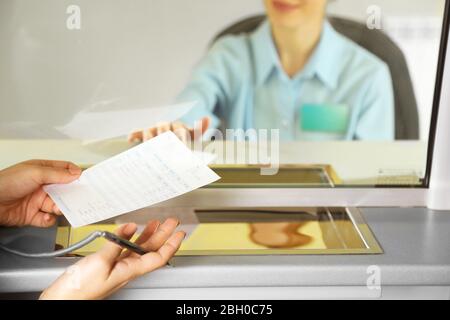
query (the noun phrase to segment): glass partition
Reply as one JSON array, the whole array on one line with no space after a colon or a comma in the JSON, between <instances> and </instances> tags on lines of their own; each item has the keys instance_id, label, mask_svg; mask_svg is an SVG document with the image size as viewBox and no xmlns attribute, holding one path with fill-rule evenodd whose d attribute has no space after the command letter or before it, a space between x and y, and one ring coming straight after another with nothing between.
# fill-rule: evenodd
<instances>
[{"instance_id":1,"label":"glass partition","mask_svg":"<svg viewBox=\"0 0 450 320\"><path fill-rule=\"evenodd\" d=\"M170 129L194 150L213 155L210 165L223 179L207 188L260 187L325 187L422 186L426 174L427 152L436 84L439 77L439 57L446 4L445 0L253 0L241 1L197 0L73 1L45 0L41 1L3 0L0 4L0 70L0 149L2 153L0 169L19 161L32 158L70 159L86 168ZM180 103L191 103L191 107L182 109Z\"/></svg>"}]
</instances>

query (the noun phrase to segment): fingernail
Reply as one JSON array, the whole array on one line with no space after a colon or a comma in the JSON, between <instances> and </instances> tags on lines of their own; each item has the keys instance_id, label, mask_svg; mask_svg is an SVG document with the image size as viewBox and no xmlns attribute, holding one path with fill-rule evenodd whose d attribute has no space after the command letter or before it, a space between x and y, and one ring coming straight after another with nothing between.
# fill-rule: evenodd
<instances>
[{"instance_id":1,"label":"fingernail","mask_svg":"<svg viewBox=\"0 0 450 320\"><path fill-rule=\"evenodd\" d=\"M135 228L137 228L137 225L133 223L129 223L125 228L126 233L132 233L130 232L134 231Z\"/></svg>"},{"instance_id":2,"label":"fingernail","mask_svg":"<svg viewBox=\"0 0 450 320\"><path fill-rule=\"evenodd\" d=\"M158 220L156 220L154 230L157 230L161 224L162 223Z\"/></svg>"},{"instance_id":3,"label":"fingernail","mask_svg":"<svg viewBox=\"0 0 450 320\"><path fill-rule=\"evenodd\" d=\"M51 219L52 218L50 214L45 214L44 219L46 222L49 222Z\"/></svg>"},{"instance_id":4,"label":"fingernail","mask_svg":"<svg viewBox=\"0 0 450 320\"><path fill-rule=\"evenodd\" d=\"M82 171L81 168L80 168L76 166L70 166L69 168L69 172L73 175L80 175Z\"/></svg>"},{"instance_id":5,"label":"fingernail","mask_svg":"<svg viewBox=\"0 0 450 320\"><path fill-rule=\"evenodd\" d=\"M174 221L175 223L177 228L179 226L180 222L178 219L174 218L169 218L165 221L168 222L170 222L172 225Z\"/></svg>"}]
</instances>

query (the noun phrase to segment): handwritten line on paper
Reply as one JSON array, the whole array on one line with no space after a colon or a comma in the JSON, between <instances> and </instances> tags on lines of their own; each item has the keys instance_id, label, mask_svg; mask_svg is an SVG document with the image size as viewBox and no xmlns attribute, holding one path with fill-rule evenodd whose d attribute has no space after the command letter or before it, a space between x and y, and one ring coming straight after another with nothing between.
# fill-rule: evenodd
<instances>
[{"instance_id":1,"label":"handwritten line on paper","mask_svg":"<svg viewBox=\"0 0 450 320\"><path fill-rule=\"evenodd\" d=\"M63 213L73 227L78 227L94 223L165 201L196 189L220 179L202 160L190 150L171 132L167 132L148 141L85 170L78 180L66 185L51 185L44 187L45 190Z\"/></svg>"}]
</instances>

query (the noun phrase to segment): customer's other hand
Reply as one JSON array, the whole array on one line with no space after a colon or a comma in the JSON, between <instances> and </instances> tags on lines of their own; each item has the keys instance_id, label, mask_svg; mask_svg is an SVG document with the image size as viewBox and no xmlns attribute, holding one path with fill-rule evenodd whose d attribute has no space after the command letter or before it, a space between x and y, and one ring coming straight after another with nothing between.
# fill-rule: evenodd
<instances>
[{"instance_id":1,"label":"customer's other hand","mask_svg":"<svg viewBox=\"0 0 450 320\"><path fill-rule=\"evenodd\" d=\"M116 244L109 242L99 251L82 259L69 269L52 285L42 293L41 299L69 299L73 300L90 299L103 299L118 290L137 277L164 266L179 248L185 236L184 232L174 232L179 223L177 219L169 219L160 225L158 221L150 221L141 235L137 239L136 243L150 252L142 256L123 249ZM133 236L137 228L136 224L127 224L120 227L116 232L119 237L129 239Z\"/></svg>"}]
</instances>

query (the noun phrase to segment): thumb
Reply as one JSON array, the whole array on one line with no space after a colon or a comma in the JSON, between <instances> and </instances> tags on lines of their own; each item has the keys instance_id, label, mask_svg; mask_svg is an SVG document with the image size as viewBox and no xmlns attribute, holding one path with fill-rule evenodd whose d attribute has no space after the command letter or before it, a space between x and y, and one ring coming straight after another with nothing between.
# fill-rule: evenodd
<instances>
[{"instance_id":1,"label":"thumb","mask_svg":"<svg viewBox=\"0 0 450 320\"><path fill-rule=\"evenodd\" d=\"M76 170L72 167L68 168L52 167L36 167L36 174L37 182L42 185L49 184L64 184L69 183L79 178L81 174L81 169Z\"/></svg>"},{"instance_id":2,"label":"thumb","mask_svg":"<svg viewBox=\"0 0 450 320\"><path fill-rule=\"evenodd\" d=\"M103 248L96 253L108 261L108 262L113 263L120 255L123 250L123 248L115 243L108 241L103 247ZM123 239L130 240L137 230L137 225L133 223L129 223L121 226L115 231L115 234Z\"/></svg>"}]
</instances>

